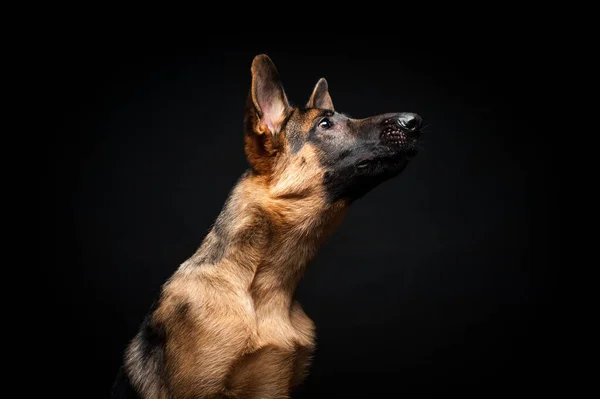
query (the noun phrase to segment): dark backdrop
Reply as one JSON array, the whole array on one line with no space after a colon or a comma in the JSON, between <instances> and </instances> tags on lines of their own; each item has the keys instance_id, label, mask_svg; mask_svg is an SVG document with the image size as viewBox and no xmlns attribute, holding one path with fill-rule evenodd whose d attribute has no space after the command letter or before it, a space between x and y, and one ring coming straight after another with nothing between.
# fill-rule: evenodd
<instances>
[{"instance_id":1,"label":"dark backdrop","mask_svg":"<svg viewBox=\"0 0 600 399\"><path fill-rule=\"evenodd\" d=\"M556 340L549 325L554 296L557 235L551 232L557 183L552 181L552 136L538 129L545 113L539 102L549 91L539 74L542 48L530 40L486 37L483 43L476 35L459 38L442 36L431 42L403 42L401 37L353 37L316 43L300 40L259 42L249 37L229 40L199 39L193 47L177 47L168 43L101 41L81 45L59 44L45 60L58 117L53 123L57 133L47 137L48 159L44 175L45 200L42 221L46 234L42 246L59 282L55 290L63 318L78 327L61 329L61 351L74 369L86 368L77 381L104 398L117 371L126 342L131 339L161 284L200 244L236 180L247 166L242 147L242 109L250 83L250 65L254 54L267 53L277 65L290 101L304 104L320 76L328 79L335 108L357 118L400 110L420 113L428 126L422 152L399 177L384 184L353 205L343 225L322 248L299 286L298 297L318 328L318 349L310 375L294 398L343 397L366 390L420 397L435 393L493 393L517 391L535 393L555 389Z\"/></svg>"}]
</instances>

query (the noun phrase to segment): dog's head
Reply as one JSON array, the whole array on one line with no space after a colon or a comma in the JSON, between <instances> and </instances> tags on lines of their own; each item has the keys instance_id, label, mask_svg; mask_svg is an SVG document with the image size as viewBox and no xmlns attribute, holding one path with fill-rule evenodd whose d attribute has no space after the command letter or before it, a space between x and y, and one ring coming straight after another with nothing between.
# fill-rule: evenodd
<instances>
[{"instance_id":1,"label":"dog's head","mask_svg":"<svg viewBox=\"0 0 600 399\"><path fill-rule=\"evenodd\" d=\"M341 200L351 202L361 197L379 184L399 174L417 152L417 146L422 124L421 117L413 113L387 113L363 119L353 119L335 111L326 80L322 78L317 83L305 107L297 107L290 105L275 66L267 55L257 55L251 65L252 82L245 113L245 151L254 173L264 177L271 187L275 196L298 197L318 192L332 202Z\"/></svg>"}]
</instances>

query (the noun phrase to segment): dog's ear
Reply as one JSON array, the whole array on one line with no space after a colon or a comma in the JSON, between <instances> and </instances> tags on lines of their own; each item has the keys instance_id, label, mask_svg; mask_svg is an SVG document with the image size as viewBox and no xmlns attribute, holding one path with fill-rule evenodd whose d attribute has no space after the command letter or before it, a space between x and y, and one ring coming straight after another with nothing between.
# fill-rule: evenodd
<instances>
[{"instance_id":1,"label":"dog's ear","mask_svg":"<svg viewBox=\"0 0 600 399\"><path fill-rule=\"evenodd\" d=\"M314 88L311 96L307 104L307 108L319 108L334 111L334 106L330 95L328 89L328 84L325 78L321 78L317 83Z\"/></svg>"},{"instance_id":2,"label":"dog's ear","mask_svg":"<svg viewBox=\"0 0 600 399\"><path fill-rule=\"evenodd\" d=\"M283 123L290 111L290 107L277 70L271 59L267 55L263 54L255 57L251 66L252 78L251 96L253 104L258 116L260 124L255 131L260 134L269 132L274 135L280 132Z\"/></svg>"},{"instance_id":3,"label":"dog's ear","mask_svg":"<svg viewBox=\"0 0 600 399\"><path fill-rule=\"evenodd\" d=\"M252 79L250 92L247 98L245 114L245 151L248 159L254 170L260 174L267 174L271 172L275 157L282 146L280 135L283 125L292 110L280 80L278 72L274 64L266 54L256 55L252 63L251 70Z\"/></svg>"}]
</instances>

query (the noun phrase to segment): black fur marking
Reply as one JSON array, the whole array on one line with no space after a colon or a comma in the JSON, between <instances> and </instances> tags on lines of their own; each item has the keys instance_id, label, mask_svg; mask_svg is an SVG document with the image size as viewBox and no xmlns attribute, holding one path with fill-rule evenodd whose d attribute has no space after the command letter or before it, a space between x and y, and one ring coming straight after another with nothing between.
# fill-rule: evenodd
<instances>
[{"instance_id":1,"label":"black fur marking","mask_svg":"<svg viewBox=\"0 0 600 399\"><path fill-rule=\"evenodd\" d=\"M199 255L196 261L198 265L207 264L217 264L222 260L226 252L228 237L227 225L232 218L232 213L229 202L232 194L231 192L222 210L215 221L209 234L206 236L201 248ZM246 171L239 180L241 180L247 177L250 171Z\"/></svg>"},{"instance_id":2,"label":"black fur marking","mask_svg":"<svg viewBox=\"0 0 600 399\"><path fill-rule=\"evenodd\" d=\"M139 343L142 356L145 362L152 359L158 364L162 364L164 359L164 351L166 339L166 330L164 325L157 323L153 321L153 314L158 306L158 301L153 304L153 305L141 324L140 329Z\"/></svg>"},{"instance_id":3,"label":"black fur marking","mask_svg":"<svg viewBox=\"0 0 600 399\"><path fill-rule=\"evenodd\" d=\"M227 233L226 228L227 220L230 219L230 212L226 203L223 209L217 218L209 234L205 239L202 245L202 249L197 260L198 264L218 264L222 259L224 257L227 245Z\"/></svg>"},{"instance_id":4,"label":"black fur marking","mask_svg":"<svg viewBox=\"0 0 600 399\"><path fill-rule=\"evenodd\" d=\"M297 153L303 146L305 142L305 138L301 132L291 132L288 134L286 134L286 139L288 143L290 151L293 153Z\"/></svg>"},{"instance_id":5,"label":"black fur marking","mask_svg":"<svg viewBox=\"0 0 600 399\"><path fill-rule=\"evenodd\" d=\"M226 243L222 238L217 236L204 246L203 250L200 254L196 261L198 265L207 264L216 264L220 262L224 256L226 248Z\"/></svg>"},{"instance_id":6,"label":"black fur marking","mask_svg":"<svg viewBox=\"0 0 600 399\"><path fill-rule=\"evenodd\" d=\"M145 363L151 359L157 366L162 366L164 359L165 331L164 327L155 325L152 321L152 315L158 307L159 301L155 299L140 326L139 333L139 338L140 350ZM124 366L121 366L118 373L111 392L111 399L136 399L141 398L135 390L125 370Z\"/></svg>"},{"instance_id":7,"label":"black fur marking","mask_svg":"<svg viewBox=\"0 0 600 399\"><path fill-rule=\"evenodd\" d=\"M190 308L190 303L188 302L181 302L177 304L176 303L174 310L175 317L180 318L186 318L189 312Z\"/></svg>"}]
</instances>

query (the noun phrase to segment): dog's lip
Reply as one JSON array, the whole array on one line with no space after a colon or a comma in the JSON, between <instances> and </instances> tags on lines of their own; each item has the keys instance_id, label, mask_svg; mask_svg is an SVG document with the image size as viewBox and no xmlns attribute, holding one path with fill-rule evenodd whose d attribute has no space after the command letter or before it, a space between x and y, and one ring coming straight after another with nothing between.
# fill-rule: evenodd
<instances>
[{"instance_id":1,"label":"dog's lip","mask_svg":"<svg viewBox=\"0 0 600 399\"><path fill-rule=\"evenodd\" d=\"M376 157L363 159L356 163L356 169L365 169L370 167L374 165L383 165L392 166L396 164L404 161L408 158L409 159L416 155L416 149L409 149L402 147L396 147L394 148L386 145L386 151L385 155L378 156Z\"/></svg>"},{"instance_id":2,"label":"dog's lip","mask_svg":"<svg viewBox=\"0 0 600 399\"><path fill-rule=\"evenodd\" d=\"M359 161L356 166L357 168L362 169L367 167L375 160L371 159L366 159Z\"/></svg>"}]
</instances>

